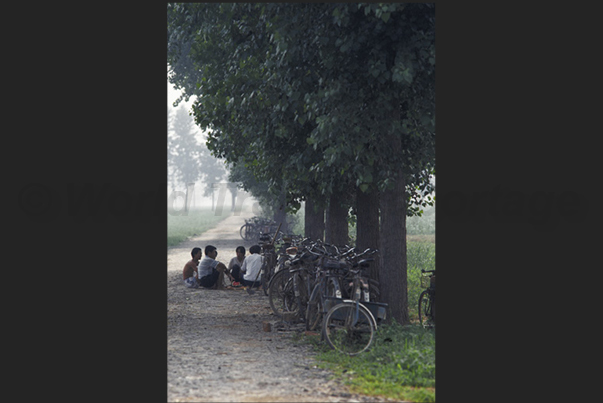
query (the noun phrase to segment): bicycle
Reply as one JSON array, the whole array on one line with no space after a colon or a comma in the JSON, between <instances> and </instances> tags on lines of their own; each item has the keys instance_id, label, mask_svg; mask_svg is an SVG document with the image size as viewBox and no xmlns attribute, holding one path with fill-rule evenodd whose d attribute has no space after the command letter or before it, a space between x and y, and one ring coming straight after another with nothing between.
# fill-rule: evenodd
<instances>
[{"instance_id":1,"label":"bicycle","mask_svg":"<svg viewBox=\"0 0 603 403\"><path fill-rule=\"evenodd\" d=\"M342 290L344 298L353 299L359 299L366 302L377 301L380 295L379 285L378 281L369 278L363 271L367 269L369 265L375 259L367 257L377 254L378 250L372 250L368 247L365 251L359 254L354 254L346 257L349 268L343 281L344 286ZM355 268L360 267L360 269Z\"/></svg>"},{"instance_id":2,"label":"bicycle","mask_svg":"<svg viewBox=\"0 0 603 403\"><path fill-rule=\"evenodd\" d=\"M265 218L255 216L245 220L245 224L242 225L240 229L240 235L243 240L250 242L258 242L261 233L274 233L277 224L273 221Z\"/></svg>"},{"instance_id":3,"label":"bicycle","mask_svg":"<svg viewBox=\"0 0 603 403\"><path fill-rule=\"evenodd\" d=\"M324 315L325 297L331 297L342 298L342 290L341 284L343 275L340 271L347 268L348 264L335 259L331 256L324 254L321 258L318 267L317 278L307 304L305 318L306 330L312 331L316 329Z\"/></svg>"},{"instance_id":4,"label":"bicycle","mask_svg":"<svg viewBox=\"0 0 603 403\"><path fill-rule=\"evenodd\" d=\"M275 250L274 243L270 241L270 236L266 234L260 234L260 246L262 250L261 254L262 256L261 277L261 283L263 291L266 296L268 295L268 290L269 282L273 276L275 267L277 262Z\"/></svg>"},{"instance_id":5,"label":"bicycle","mask_svg":"<svg viewBox=\"0 0 603 403\"><path fill-rule=\"evenodd\" d=\"M291 278L291 273L288 268L277 272L270 281L268 289L269 304L276 317L283 318L284 313L288 312L289 307L294 306L294 294L292 284L288 285Z\"/></svg>"},{"instance_id":6,"label":"bicycle","mask_svg":"<svg viewBox=\"0 0 603 403\"><path fill-rule=\"evenodd\" d=\"M421 286L426 289L420 294L418 302L418 312L420 325L426 328L431 328L435 327L435 286L436 270L426 270L422 269Z\"/></svg>"},{"instance_id":7,"label":"bicycle","mask_svg":"<svg viewBox=\"0 0 603 403\"><path fill-rule=\"evenodd\" d=\"M379 323L386 318L386 309L388 305L384 303L369 301L370 297L369 283L364 280L362 272L373 259L362 259L353 265L351 270L353 285L353 299L341 299L334 297L326 297L324 302L327 312L323 323L322 336L333 349L352 356L359 354L369 349L373 342L375 332ZM376 253L368 249L362 254L354 257L357 258L371 252Z\"/></svg>"},{"instance_id":8,"label":"bicycle","mask_svg":"<svg viewBox=\"0 0 603 403\"><path fill-rule=\"evenodd\" d=\"M293 273L305 266L313 266L314 256L306 251L309 240L305 239L296 243L299 245L287 248L278 265L279 270L275 272L269 282L268 290L269 303L276 317L282 318L285 313L293 313L295 317L297 314L297 304L293 284Z\"/></svg>"},{"instance_id":9,"label":"bicycle","mask_svg":"<svg viewBox=\"0 0 603 403\"><path fill-rule=\"evenodd\" d=\"M305 316L308 300L314 285L314 278L318 269L315 264L318 258L315 254L309 256L306 254L302 264L293 265L290 269L291 277L285 287L285 292L287 292L288 287L292 287L294 296L293 301L295 305L286 307L289 312L295 312L299 321L304 321L306 320Z\"/></svg>"},{"instance_id":10,"label":"bicycle","mask_svg":"<svg viewBox=\"0 0 603 403\"><path fill-rule=\"evenodd\" d=\"M280 231L281 223L277 227L272 239L268 233L260 233L260 244L262 251L261 282L262 288L265 295L268 296L268 291L271 280L275 273L278 269L277 265L284 263L282 259L277 260L277 256L275 242L278 241L284 245L290 245L291 237L284 237L283 233ZM280 258L282 258L284 254L282 252Z\"/></svg>"}]
</instances>

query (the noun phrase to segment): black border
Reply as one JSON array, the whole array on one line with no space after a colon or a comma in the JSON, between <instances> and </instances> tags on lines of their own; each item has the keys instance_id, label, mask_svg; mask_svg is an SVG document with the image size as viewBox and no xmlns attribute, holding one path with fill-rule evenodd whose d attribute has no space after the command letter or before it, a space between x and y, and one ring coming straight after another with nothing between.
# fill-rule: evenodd
<instances>
[{"instance_id":1,"label":"black border","mask_svg":"<svg viewBox=\"0 0 603 403\"><path fill-rule=\"evenodd\" d=\"M11 44L11 84L16 84L10 99L16 113L6 116L16 123L10 150L14 161L8 169L10 206L15 225L11 231L12 251L18 256L16 265L22 272L12 281L6 280L5 285L15 289L17 310L13 324L17 344L13 375L20 396L106 402L116 400L163 402L167 400L167 378L166 201L167 196L166 173L166 4L156 2L142 5L96 4L90 6L36 5L30 10L10 10L13 18L27 18L28 39ZM66 204L73 187L88 186L98 195L103 188L135 198L142 194L152 195L142 214L113 214L104 204L98 217L69 216ZM47 192L51 207L35 216L24 213L28 192Z\"/></svg>"},{"instance_id":2,"label":"black border","mask_svg":"<svg viewBox=\"0 0 603 403\"><path fill-rule=\"evenodd\" d=\"M595 299L584 292L579 276L594 274L587 255L596 249L588 223L596 208L591 190L596 179L596 156L587 139L596 120L591 98L583 96L600 64L591 55L595 30L586 10L545 8L523 3L514 8L500 5L439 2L436 8L437 90L437 124L436 161L437 169L436 262L438 269L438 318L436 358L437 401L538 401L551 396L556 401L588 401L596 379L583 363L596 340L588 325L594 316ZM520 196L524 202L523 209L514 207L510 199ZM542 221L534 218L545 210L548 214Z\"/></svg>"},{"instance_id":3,"label":"black border","mask_svg":"<svg viewBox=\"0 0 603 403\"><path fill-rule=\"evenodd\" d=\"M589 190L596 184L596 146L587 140L598 124L591 99L579 91L595 84L588 72L600 71L596 51L595 13L578 8L439 3L436 8L437 86L437 264L438 268L437 401L536 400L551 394L559 400L588 400L595 373L580 360L591 356L597 315L587 314L593 293L580 293L581 306L573 306L573 290L583 290L594 266L586 257L597 238L586 236L595 205ZM15 17L28 15L31 34L26 41L11 42L7 51L12 57L10 82L14 87L12 122L18 123L8 147L14 162L7 168L11 218L17 224L7 230L22 273L6 282L20 295L36 299L32 306L10 311L19 330L14 336L19 351L11 374L21 381L18 395L57 396L109 401L117 396L152 402L167 400L165 209L161 207L135 219L109 217L84 221L53 218L54 210L34 219L23 213L19 202L25 188L33 183L44 185L61 198L71 183L112 184L135 194L153 190L165 181L165 44L165 3L155 3L137 7L111 4L83 10L56 5L36 7L34 16L28 11L11 11ZM490 192L496 184L522 193L575 191L581 201L550 230L541 231L523 219L495 220L481 204L482 212L471 217L455 215L450 194L456 190L469 198L476 192Z\"/></svg>"}]
</instances>

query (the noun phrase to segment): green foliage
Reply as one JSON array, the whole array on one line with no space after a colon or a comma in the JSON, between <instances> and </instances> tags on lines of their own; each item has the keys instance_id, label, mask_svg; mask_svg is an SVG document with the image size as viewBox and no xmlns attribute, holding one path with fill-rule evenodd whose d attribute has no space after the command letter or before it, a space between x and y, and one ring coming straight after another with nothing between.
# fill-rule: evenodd
<instances>
[{"instance_id":1,"label":"green foliage","mask_svg":"<svg viewBox=\"0 0 603 403\"><path fill-rule=\"evenodd\" d=\"M397 241L399 213L413 215L434 202L428 198L434 189L430 177L435 174L435 5L428 3L184 3L169 3L167 13L168 60L170 81L189 96L198 95L192 110L196 124L208 132L207 146L215 156L226 159L233 167L244 167L256 183L265 184L264 199L274 199L272 206L279 214L296 209L304 199L324 208L328 202L339 203L341 208L352 207L356 191L382 191L382 200L389 217L370 216L367 225L373 229L381 217L387 235L396 240L384 255L379 270L386 271L398 264L404 269L407 264ZM336 233L338 214L329 215L326 233ZM405 315L397 304L393 315L404 321ZM385 298L395 298L395 290L384 287ZM400 271L400 280L407 274Z\"/></svg>"},{"instance_id":2,"label":"green foliage","mask_svg":"<svg viewBox=\"0 0 603 403\"><path fill-rule=\"evenodd\" d=\"M408 217L406 221L406 225L407 235L430 235L435 234L435 207L429 207L424 210L421 216L415 215L417 216Z\"/></svg>"},{"instance_id":3,"label":"green foliage","mask_svg":"<svg viewBox=\"0 0 603 403\"><path fill-rule=\"evenodd\" d=\"M303 209L299 209L297 212L288 214L287 217L287 221L289 225L289 234L293 234L301 236L305 235L304 234L304 221L305 213Z\"/></svg>"},{"instance_id":4,"label":"green foliage","mask_svg":"<svg viewBox=\"0 0 603 403\"><path fill-rule=\"evenodd\" d=\"M409 203L421 203L430 190L428 175L433 173L435 128L434 123L435 79L434 12L431 4L229 3L170 4L168 8L168 58L172 83L189 95L199 95L193 111L197 124L210 132L206 145L215 155L251 170L256 181L266 183L272 195L286 190L289 205L310 198L320 203L332 194L359 187L365 191L373 183L382 189L392 185L397 167L404 165ZM393 132L403 137L404 154L394 156L384 134ZM402 120L391 115L397 108L403 111ZM409 208L411 216L416 210Z\"/></svg>"},{"instance_id":5,"label":"green foliage","mask_svg":"<svg viewBox=\"0 0 603 403\"><path fill-rule=\"evenodd\" d=\"M420 294L424 289L420 287L421 273L421 269L428 270L435 270L435 244L424 242L407 242L407 290L409 309L409 316L411 323L418 320L418 299Z\"/></svg>"}]
</instances>

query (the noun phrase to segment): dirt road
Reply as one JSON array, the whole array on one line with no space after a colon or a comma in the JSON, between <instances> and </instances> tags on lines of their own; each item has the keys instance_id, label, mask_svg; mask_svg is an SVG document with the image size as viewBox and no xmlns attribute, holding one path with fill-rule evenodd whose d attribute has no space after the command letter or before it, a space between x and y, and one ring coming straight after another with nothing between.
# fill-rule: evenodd
<instances>
[{"instance_id":1,"label":"dirt road","mask_svg":"<svg viewBox=\"0 0 603 403\"><path fill-rule=\"evenodd\" d=\"M275 321L267 298L261 291L251 296L243 289L229 290L186 289L182 283L182 268L190 258L190 250L196 246L203 248L208 244L216 246L219 252L217 260L227 263L235 254L235 248L241 244L248 250L251 245L240 239L239 230L245 219L253 215L250 210L244 210L237 215L231 214L217 227L168 250L168 402L359 402L380 400L352 394L339 382L330 379L331 372L317 368L309 347L295 342L293 336L301 327L278 331L265 332L262 325L263 321Z\"/></svg>"}]
</instances>

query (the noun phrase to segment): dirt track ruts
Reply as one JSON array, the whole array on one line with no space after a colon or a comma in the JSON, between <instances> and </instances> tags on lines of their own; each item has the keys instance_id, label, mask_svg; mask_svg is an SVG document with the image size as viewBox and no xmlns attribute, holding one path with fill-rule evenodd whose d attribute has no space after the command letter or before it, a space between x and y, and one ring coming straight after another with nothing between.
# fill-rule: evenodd
<instances>
[{"instance_id":1,"label":"dirt track ruts","mask_svg":"<svg viewBox=\"0 0 603 403\"><path fill-rule=\"evenodd\" d=\"M262 322L275 320L266 297L261 291L250 296L244 289L228 290L186 289L182 282L182 268L190 258L190 250L196 246L203 248L208 244L216 245L219 253L217 259L226 264L235 254L235 248L241 244L248 250L251 245L240 238L239 229L245 219L253 215L250 210L244 208L242 212L231 214L215 228L168 250L168 311L167 315L168 333L168 401L173 402L345 402L388 401L350 393L344 384L332 379L329 371L317 368L310 346L294 342L294 333L302 330L300 326L264 332Z\"/></svg>"}]
</instances>

